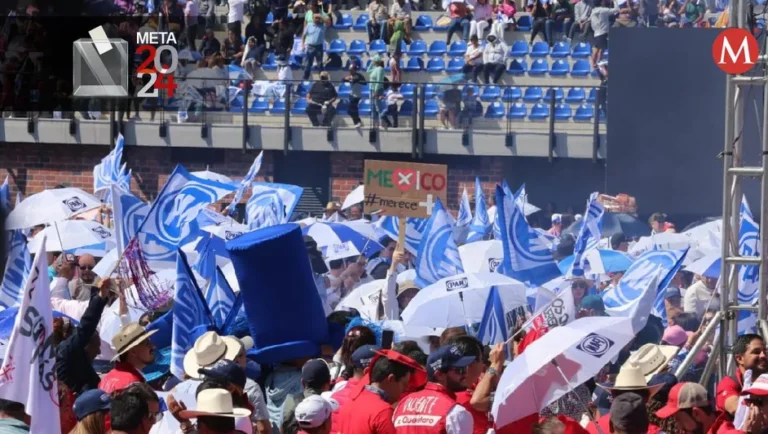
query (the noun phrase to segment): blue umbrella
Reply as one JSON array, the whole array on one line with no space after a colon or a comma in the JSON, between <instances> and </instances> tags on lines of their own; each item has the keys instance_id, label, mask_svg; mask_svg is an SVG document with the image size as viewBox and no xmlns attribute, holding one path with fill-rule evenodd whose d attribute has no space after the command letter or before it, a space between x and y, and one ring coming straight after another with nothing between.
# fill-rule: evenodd
<instances>
[{"instance_id":1,"label":"blue umbrella","mask_svg":"<svg viewBox=\"0 0 768 434\"><path fill-rule=\"evenodd\" d=\"M318 222L302 228L303 235L308 235L312 237L320 248L328 246L342 244L350 241L360 253L367 257L371 256L382 249L382 246L375 240L368 238L346 225L338 223L322 222Z\"/></svg>"},{"instance_id":2,"label":"blue umbrella","mask_svg":"<svg viewBox=\"0 0 768 434\"><path fill-rule=\"evenodd\" d=\"M15 321L19 308L17 307L11 307L0 312L0 341L4 340L6 341L10 339L13 329ZM75 326L79 322L62 313L57 311L53 311L53 318L62 318L69 319Z\"/></svg>"},{"instance_id":3,"label":"blue umbrella","mask_svg":"<svg viewBox=\"0 0 768 434\"><path fill-rule=\"evenodd\" d=\"M621 272L626 271L633 262L632 258L620 251L597 249L588 251L585 255L585 259L589 261L590 267L593 271L598 270L604 270L605 273L614 272ZM574 260L574 254L565 258L558 263L558 267L564 274L569 269Z\"/></svg>"}]
</instances>

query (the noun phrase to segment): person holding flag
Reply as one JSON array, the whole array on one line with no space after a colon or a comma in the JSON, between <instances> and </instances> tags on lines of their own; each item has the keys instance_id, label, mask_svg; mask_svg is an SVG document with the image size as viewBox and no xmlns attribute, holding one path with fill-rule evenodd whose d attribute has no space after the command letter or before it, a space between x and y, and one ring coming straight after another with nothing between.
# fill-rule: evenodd
<instances>
[{"instance_id":1,"label":"person holding flag","mask_svg":"<svg viewBox=\"0 0 768 434\"><path fill-rule=\"evenodd\" d=\"M117 354L113 360L116 366L102 378L98 388L110 394L123 389L134 383L145 383L141 370L155 361L155 347L149 339L158 330L148 331L137 323L133 322L122 327L112 339L112 344Z\"/></svg>"}]
</instances>

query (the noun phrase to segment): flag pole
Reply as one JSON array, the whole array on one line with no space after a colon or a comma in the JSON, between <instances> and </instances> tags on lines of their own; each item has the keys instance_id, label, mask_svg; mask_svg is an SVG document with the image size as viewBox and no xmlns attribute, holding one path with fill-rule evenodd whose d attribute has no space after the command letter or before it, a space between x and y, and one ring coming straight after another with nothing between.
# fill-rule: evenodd
<instances>
[{"instance_id":1,"label":"flag pole","mask_svg":"<svg viewBox=\"0 0 768 434\"><path fill-rule=\"evenodd\" d=\"M564 292L565 291L560 291L554 298L541 309L536 312L521 326L519 330L514 333L504 344L506 345L510 343L515 337L525 330L526 326L530 325L536 317L552 305L556 300L560 299Z\"/></svg>"}]
</instances>

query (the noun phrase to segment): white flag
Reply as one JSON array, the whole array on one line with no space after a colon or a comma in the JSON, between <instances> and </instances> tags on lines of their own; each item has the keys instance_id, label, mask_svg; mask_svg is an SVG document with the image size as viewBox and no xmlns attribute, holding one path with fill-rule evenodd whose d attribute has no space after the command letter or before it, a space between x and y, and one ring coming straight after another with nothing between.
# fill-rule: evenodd
<instances>
[{"instance_id":1,"label":"white flag","mask_svg":"<svg viewBox=\"0 0 768 434\"><path fill-rule=\"evenodd\" d=\"M0 369L0 398L25 404L25 412L31 416L30 433L60 434L58 393L54 367L55 359L50 288L47 268L46 239L43 238L40 249L36 255L32 269L28 278L4 360Z\"/></svg>"}]
</instances>

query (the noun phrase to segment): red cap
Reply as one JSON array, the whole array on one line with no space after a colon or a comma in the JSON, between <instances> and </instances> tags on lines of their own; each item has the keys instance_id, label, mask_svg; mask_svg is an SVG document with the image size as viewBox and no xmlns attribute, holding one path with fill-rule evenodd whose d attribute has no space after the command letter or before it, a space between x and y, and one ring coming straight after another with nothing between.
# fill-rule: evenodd
<instances>
[{"instance_id":1,"label":"red cap","mask_svg":"<svg viewBox=\"0 0 768 434\"><path fill-rule=\"evenodd\" d=\"M748 389L742 390L741 395L768 396L768 374L762 374L754 381Z\"/></svg>"},{"instance_id":2,"label":"red cap","mask_svg":"<svg viewBox=\"0 0 768 434\"><path fill-rule=\"evenodd\" d=\"M425 368L411 358L393 350L388 350L378 350L369 365L369 369L373 368L375 364L382 356L392 361L415 369L411 375L408 388L407 393L413 392L419 389L425 385L427 381L427 374ZM367 372L360 382L357 384L358 390L353 391L350 396L354 397L358 396L365 386L370 384L370 372Z\"/></svg>"},{"instance_id":3,"label":"red cap","mask_svg":"<svg viewBox=\"0 0 768 434\"><path fill-rule=\"evenodd\" d=\"M661 419L669 418L679 411L683 409L708 407L710 405L707 390L702 386L697 383L689 382L685 382L674 385L669 393L667 404L654 414Z\"/></svg>"}]
</instances>

